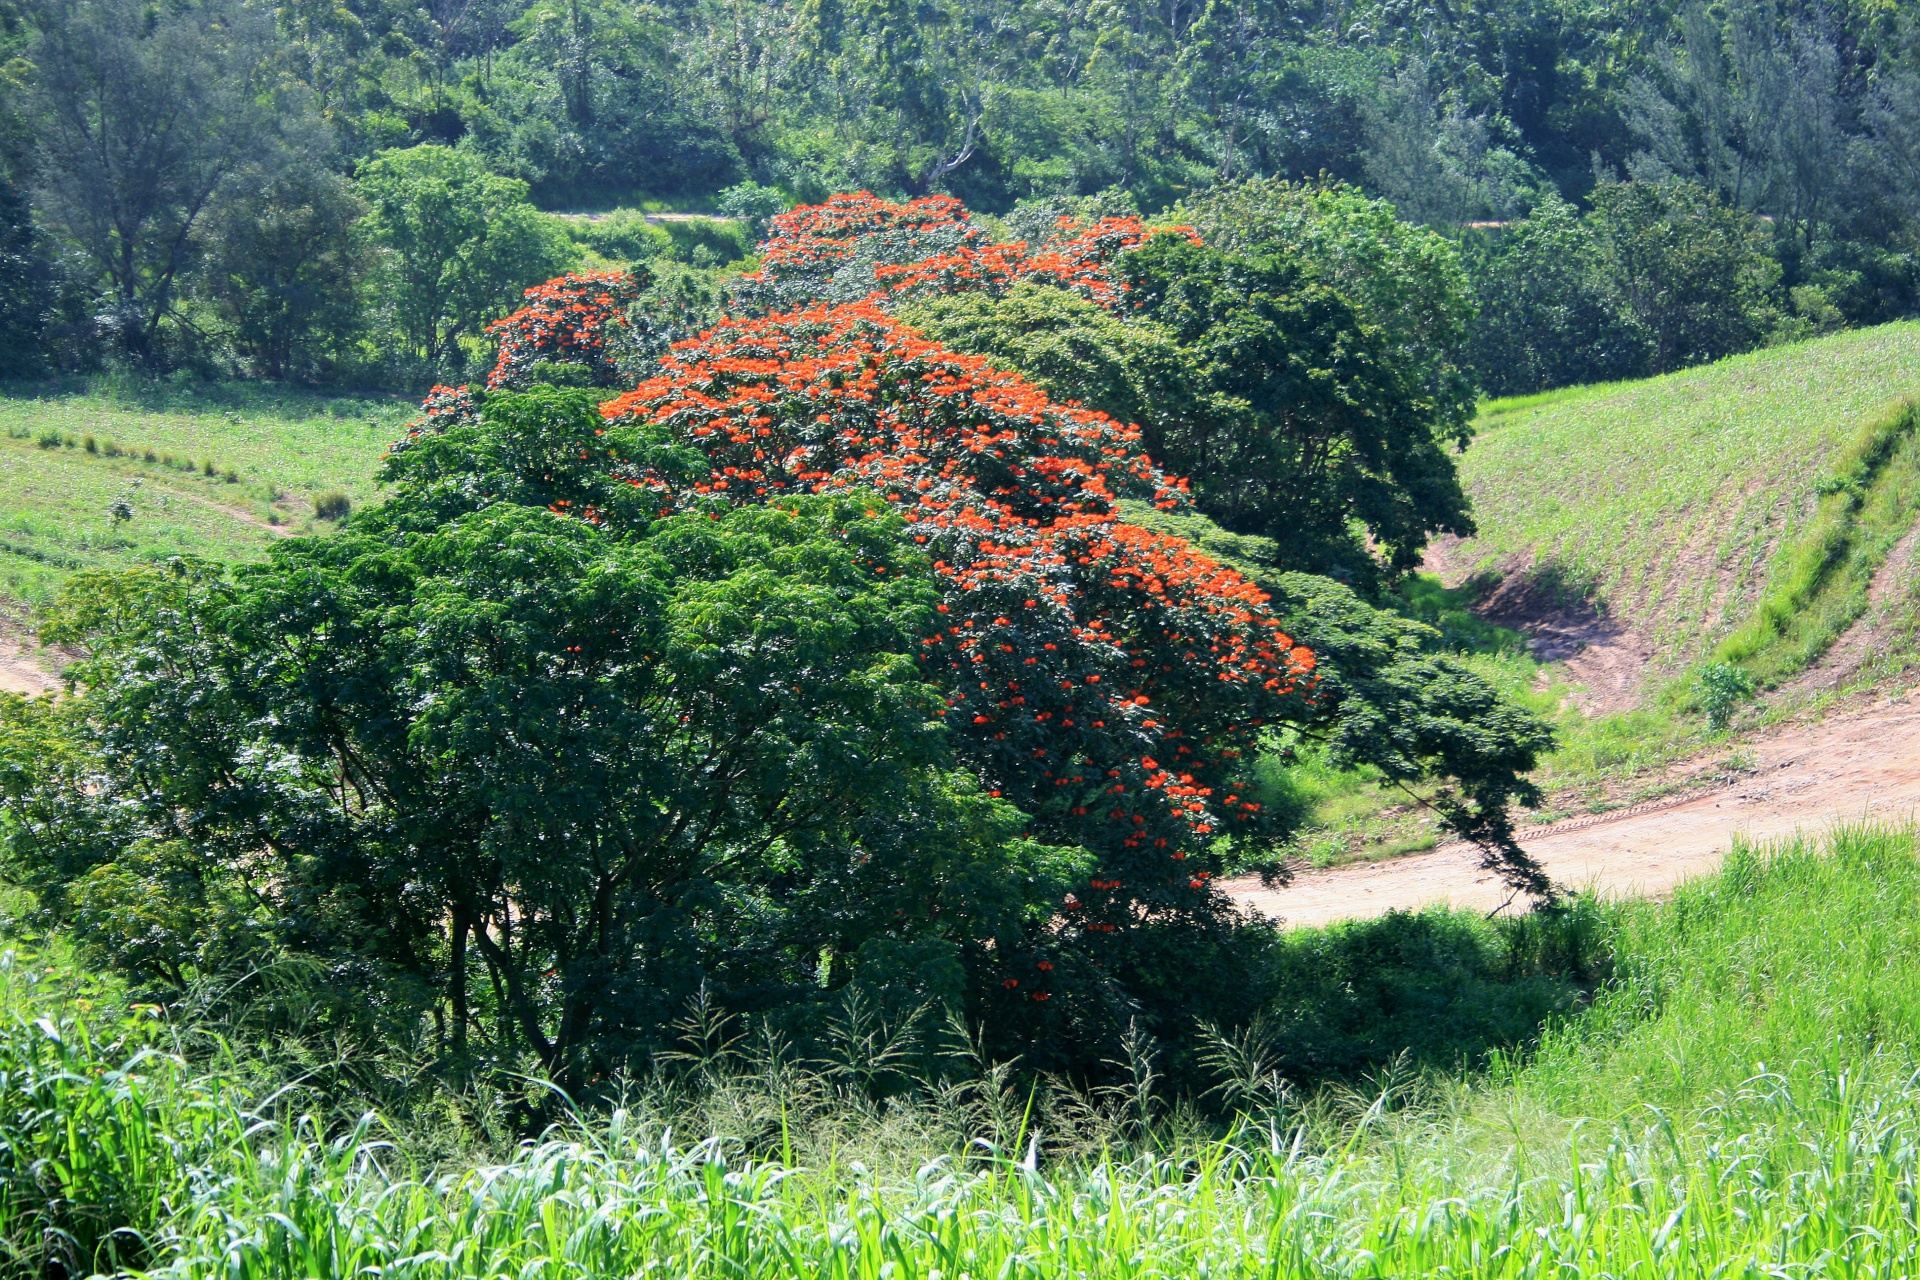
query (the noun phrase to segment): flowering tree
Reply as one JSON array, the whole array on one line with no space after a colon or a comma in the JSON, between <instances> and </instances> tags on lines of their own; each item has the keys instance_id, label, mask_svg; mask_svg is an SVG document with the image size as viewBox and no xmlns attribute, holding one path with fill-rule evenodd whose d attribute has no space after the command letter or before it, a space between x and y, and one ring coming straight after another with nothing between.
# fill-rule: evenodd
<instances>
[{"instance_id":1,"label":"flowering tree","mask_svg":"<svg viewBox=\"0 0 1920 1280\"><path fill-rule=\"evenodd\" d=\"M1190 229L1150 233L1136 218L1064 219L1039 249L990 243L957 200L934 196L897 205L860 192L779 216L747 293L764 303L853 293L854 302L818 302L720 326L675 348L655 376L603 406L605 426L553 440L515 440L489 459L491 492L619 528L698 510L777 502L796 494L874 493L900 516L943 584L943 626L920 643L922 664L949 690L946 719L994 793L1019 805L1043 837L1092 850L1100 865L1062 905L1073 928L1104 932L1159 913L1208 913L1222 905L1210 884L1218 853L1234 844L1270 847L1286 833L1259 803L1251 758L1267 725L1326 721L1310 648L1290 639L1258 586L1172 534L1116 518L1116 499L1143 498L1168 516L1190 512L1187 480L1166 474L1141 449L1141 429L1048 396L1029 381L928 341L887 314L894 299L962 295L1003 298L1018 284L1049 284L1120 318L1139 272L1121 258L1149 243L1179 255L1201 247ZM1375 765L1400 782L1454 776L1463 790L1441 807L1448 823L1486 847L1490 866L1536 892L1546 884L1512 841L1505 804L1530 794L1523 777L1544 737L1522 732L1509 750L1490 750L1475 729L1422 706L1415 718L1434 732L1390 726L1398 754ZM455 481L472 459L413 460L413 474ZM461 421L458 409L432 402L415 436ZM534 307L508 337L555 327ZM553 283L556 297L598 296L589 281Z\"/></svg>"},{"instance_id":2,"label":"flowering tree","mask_svg":"<svg viewBox=\"0 0 1920 1280\"><path fill-rule=\"evenodd\" d=\"M1108 217L1089 224L1062 217L1053 236L1037 247L1023 242L991 243L958 200L936 195L897 205L862 192L834 197L822 205L800 206L772 220L772 233L762 247L762 269L742 282L741 297L749 306L770 312L820 302L872 301L883 306L892 298L982 292L997 296L1024 281L1060 288L1117 310L1125 290L1111 269L1119 256L1162 234L1196 240L1189 228L1148 228L1138 217Z\"/></svg>"},{"instance_id":3,"label":"flowering tree","mask_svg":"<svg viewBox=\"0 0 1920 1280\"><path fill-rule=\"evenodd\" d=\"M620 375L618 336L628 326L627 311L648 283L643 267L640 277L621 270L566 275L525 291L527 305L487 327L499 344L497 361L487 380L488 389L522 389L531 384L538 363L583 365L593 386L614 387Z\"/></svg>"},{"instance_id":4,"label":"flowering tree","mask_svg":"<svg viewBox=\"0 0 1920 1280\"><path fill-rule=\"evenodd\" d=\"M1301 712L1314 656L1287 637L1252 583L1174 539L1117 521L1111 504L1124 493L1169 510L1185 508L1185 487L1138 451L1138 430L1093 412L1057 404L1022 379L924 340L867 303L726 323L673 354L661 375L605 405L614 477L657 499L657 515L779 501L793 494L867 492L898 514L929 557L942 589L941 625L919 641L921 662L948 691L946 719L998 794L1016 803L1048 837L1094 850L1103 865L1063 905L1075 927L1106 932L1142 914L1207 909L1216 842L1274 835L1248 770L1262 724ZM704 454L705 475L675 476L628 460L670 442Z\"/></svg>"},{"instance_id":5,"label":"flowering tree","mask_svg":"<svg viewBox=\"0 0 1920 1280\"><path fill-rule=\"evenodd\" d=\"M638 276L622 271L579 273L558 277L523 291L528 304L487 326L487 333L498 342L497 361L487 377L485 390L525 390L554 366L580 367L589 386L613 388L622 377L622 339L630 325L628 311L649 283L643 266ZM422 416L408 425L409 439L427 431L443 431L452 424L476 422L484 393L464 384L456 387L435 384L422 402Z\"/></svg>"}]
</instances>

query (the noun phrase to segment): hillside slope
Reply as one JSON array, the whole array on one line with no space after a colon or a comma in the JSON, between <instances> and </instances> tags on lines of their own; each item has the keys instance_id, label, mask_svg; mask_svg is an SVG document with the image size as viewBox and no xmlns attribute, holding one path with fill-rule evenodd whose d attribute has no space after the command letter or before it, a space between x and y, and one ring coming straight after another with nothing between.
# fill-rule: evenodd
<instances>
[{"instance_id":1,"label":"hillside slope","mask_svg":"<svg viewBox=\"0 0 1920 1280\"><path fill-rule=\"evenodd\" d=\"M1873 507L1871 487L1906 459L1907 427L1870 445L1879 451L1859 466L1862 436L1899 398L1920 393L1920 323L1899 323L1758 352L1665 377L1489 404L1461 467L1479 526L1478 536L1437 545L1428 564L1451 583L1482 575L1498 583L1487 603L1492 616L1525 625L1544 639L1544 657L1569 656L1584 640L1598 650L1577 678L1633 680L1678 671L1721 645L1796 568L1793 552L1821 528L1823 498L1851 512ZM1904 489L1881 497L1874 520L1910 526L1914 507ZM1817 655L1827 636L1803 643L1798 661ZM1891 547L1878 538L1864 553L1877 564ZM1849 544L1817 548L1821 556L1845 556L1857 549Z\"/></svg>"},{"instance_id":2,"label":"hillside slope","mask_svg":"<svg viewBox=\"0 0 1920 1280\"><path fill-rule=\"evenodd\" d=\"M313 527L313 498L329 491L346 492L355 505L373 499L376 462L412 411L410 402L261 391L243 387L156 388L118 394L100 390L0 392L0 690L29 692L46 685L50 655L35 654L27 619L34 608L47 602L71 573L84 568L113 568L182 552L226 561L256 558L276 537Z\"/></svg>"}]
</instances>

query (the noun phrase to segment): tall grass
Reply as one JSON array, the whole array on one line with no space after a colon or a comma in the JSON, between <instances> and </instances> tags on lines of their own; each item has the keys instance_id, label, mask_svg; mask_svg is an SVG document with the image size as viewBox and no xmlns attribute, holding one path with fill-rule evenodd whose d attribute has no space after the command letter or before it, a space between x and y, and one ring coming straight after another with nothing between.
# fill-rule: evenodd
<instances>
[{"instance_id":1,"label":"tall grass","mask_svg":"<svg viewBox=\"0 0 1920 1280\"><path fill-rule=\"evenodd\" d=\"M19 1273L45 1269L59 1233L69 1275L91 1241L97 1266L134 1261L181 1280L284 1280L368 1276L455 1280L563 1277L921 1277L1900 1276L1920 1273L1920 874L1912 829L1858 827L1768 850L1737 850L1723 874L1682 887L1671 902L1609 907L1617 976L1585 1015L1569 1020L1532 1053L1470 1076L1388 1073L1369 1087L1253 1098L1244 1124L1220 1139L1170 1147L1152 1141L1049 1157L1055 1137L1018 1096L998 1144L927 1151L916 1167L897 1174L841 1158L746 1160L728 1140L678 1136L642 1099L602 1120L574 1122L493 1161L434 1163L372 1119L335 1127L246 1097L128 1033L117 1047L47 1013L52 996L0 968L0 999L13 1013L0 1045L7 1094L1 1209Z\"/></svg>"}]
</instances>

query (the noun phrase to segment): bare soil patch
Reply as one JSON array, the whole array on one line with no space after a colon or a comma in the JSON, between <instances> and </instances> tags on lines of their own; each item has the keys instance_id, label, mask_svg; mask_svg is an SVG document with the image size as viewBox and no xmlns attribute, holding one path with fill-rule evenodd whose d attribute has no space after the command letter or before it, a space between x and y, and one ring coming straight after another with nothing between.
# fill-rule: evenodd
<instances>
[{"instance_id":1,"label":"bare soil patch","mask_svg":"<svg viewBox=\"0 0 1920 1280\"><path fill-rule=\"evenodd\" d=\"M1866 818L1907 822L1920 812L1920 693L1812 725L1798 726L1747 746L1751 757L1730 782L1609 814L1565 822L1523 834L1522 844L1565 889L1593 889L1606 896L1662 895L1679 882L1715 869L1735 838L1766 842ZM1289 886L1268 890L1253 876L1225 882L1225 889L1242 904L1292 924L1309 925L1442 904L1490 912L1509 902L1509 890L1479 864L1476 850L1455 843L1426 854L1302 874Z\"/></svg>"},{"instance_id":2,"label":"bare soil patch","mask_svg":"<svg viewBox=\"0 0 1920 1280\"><path fill-rule=\"evenodd\" d=\"M0 692L28 695L37 695L58 689L60 682L58 676L34 657L37 647L26 630L17 623L0 614Z\"/></svg>"},{"instance_id":3,"label":"bare soil patch","mask_svg":"<svg viewBox=\"0 0 1920 1280\"><path fill-rule=\"evenodd\" d=\"M1629 710L1638 705L1659 652L1650 637L1587 600L1584 593L1554 574L1527 563L1517 563L1489 576L1491 583L1472 610L1483 619L1526 635L1530 654L1538 661L1560 664L1576 706L1591 716ZM1460 542L1448 537L1430 548L1423 567L1451 587L1459 587L1469 575L1454 557Z\"/></svg>"}]
</instances>

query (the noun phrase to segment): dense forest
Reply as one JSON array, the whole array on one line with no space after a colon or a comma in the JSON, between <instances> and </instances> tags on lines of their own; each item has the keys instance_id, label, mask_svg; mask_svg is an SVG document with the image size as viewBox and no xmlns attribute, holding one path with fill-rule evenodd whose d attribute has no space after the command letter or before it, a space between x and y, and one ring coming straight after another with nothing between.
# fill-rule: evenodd
<instances>
[{"instance_id":1,"label":"dense forest","mask_svg":"<svg viewBox=\"0 0 1920 1280\"><path fill-rule=\"evenodd\" d=\"M1251 177L1317 181L1360 189L1453 241L1475 288L1472 364L1496 393L1661 371L1775 340L1910 314L1920 302L1920 22L1892 2L1496 0L1449 6L1274 0L925 0L680 0L635 6L596 0L367 0L265 7L235 1L13 0L3 22L12 59L1 87L4 362L15 373L106 364L415 388L483 368L480 327L517 304L519 291L568 267L677 256L713 288L712 269L744 255L778 209L859 188L895 198L945 192L1025 233L1058 212L1160 214ZM644 206L719 212L743 221L652 225L633 214L592 223L544 216Z\"/></svg>"}]
</instances>

